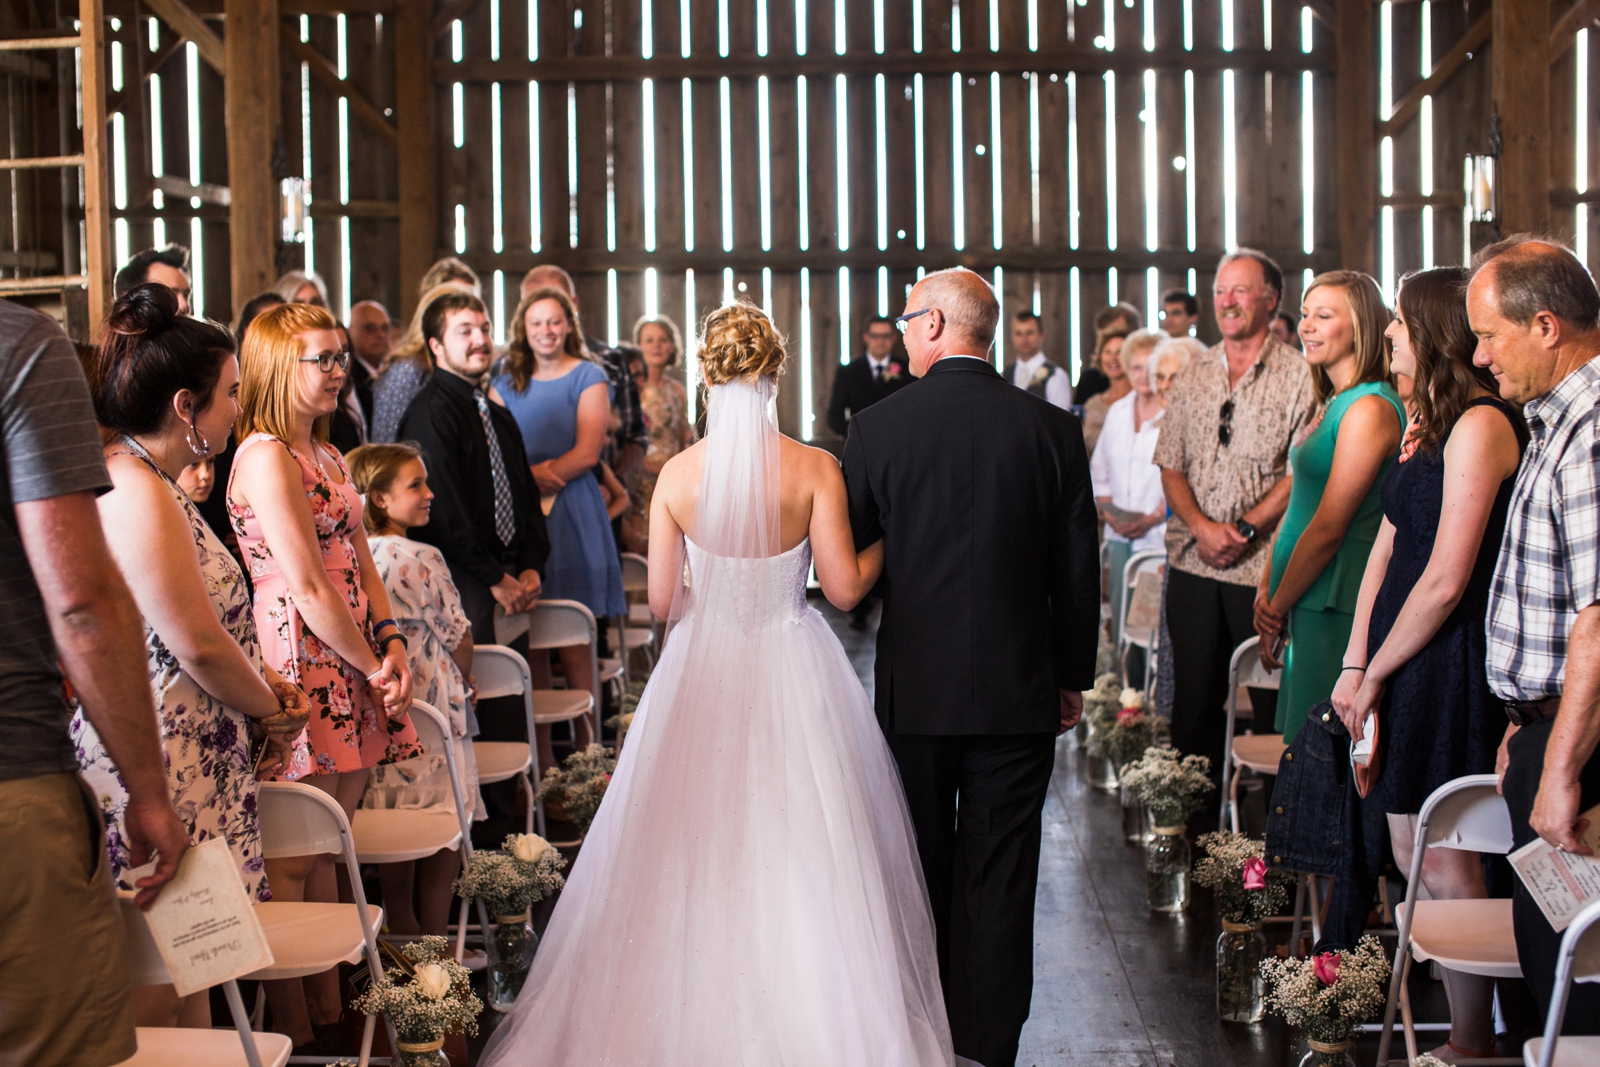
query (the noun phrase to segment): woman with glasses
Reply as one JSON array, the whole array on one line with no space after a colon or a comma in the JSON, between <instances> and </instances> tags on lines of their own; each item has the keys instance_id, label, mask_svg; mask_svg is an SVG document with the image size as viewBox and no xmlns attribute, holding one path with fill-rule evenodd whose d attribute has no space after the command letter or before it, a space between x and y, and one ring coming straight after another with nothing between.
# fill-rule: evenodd
<instances>
[{"instance_id":1,"label":"woman with glasses","mask_svg":"<svg viewBox=\"0 0 1600 1067\"><path fill-rule=\"evenodd\" d=\"M1398 453L1406 414L1391 379L1386 328L1391 317L1374 280L1360 271L1335 271L1316 276L1303 297L1299 330L1319 409L1306 434L1289 451L1293 482L1287 511L1273 538L1270 567L1263 572L1255 603L1255 624L1264 663L1283 666L1275 723L1287 742L1293 741L1312 706L1329 697L1340 675L1342 653L1349 639L1364 569L1383 517L1379 484Z\"/></svg>"},{"instance_id":2,"label":"woman with glasses","mask_svg":"<svg viewBox=\"0 0 1600 1067\"><path fill-rule=\"evenodd\" d=\"M227 496L230 517L255 584L254 615L266 662L310 696L309 762L266 777L298 777L332 795L349 818L359 803L372 767L422 754L407 716L412 686L406 646L363 530L361 501L340 454L327 445L328 425L338 403L350 357L339 342L333 318L324 308L292 303L265 312L252 323L241 353L239 443ZM336 970L304 978L305 997L297 996L300 980L269 983L279 1027L301 1042L310 1038L312 1024L336 1024L342 1011ZM333 856L268 861L268 877L278 900L334 902L338 900Z\"/></svg>"}]
</instances>

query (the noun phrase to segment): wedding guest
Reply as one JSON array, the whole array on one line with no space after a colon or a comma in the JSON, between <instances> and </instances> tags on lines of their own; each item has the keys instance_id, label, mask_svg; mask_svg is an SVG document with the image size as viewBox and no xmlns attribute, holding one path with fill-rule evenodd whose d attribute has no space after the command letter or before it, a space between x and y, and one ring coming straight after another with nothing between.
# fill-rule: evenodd
<instances>
[{"instance_id":1,"label":"wedding guest","mask_svg":"<svg viewBox=\"0 0 1600 1067\"><path fill-rule=\"evenodd\" d=\"M282 274L273 286L273 291L286 302L308 304L326 309L330 308L330 301L326 283L316 272L293 270Z\"/></svg>"},{"instance_id":2,"label":"wedding guest","mask_svg":"<svg viewBox=\"0 0 1600 1067\"><path fill-rule=\"evenodd\" d=\"M493 390L517 421L522 434L526 460L544 498L554 498L546 517L551 552L543 572L545 597L583 602L599 619L627 613L618 556L594 469L599 462L609 413L609 386L604 370L586 358L579 312L560 288L548 287L535 290L522 299L513 318L505 368L493 380ZM588 645L558 649L567 685L574 689L593 689ZM547 732L541 729L541 767L554 765ZM575 744L581 750L589 741L588 720L577 720ZM535 683L539 686L546 659L534 656Z\"/></svg>"},{"instance_id":3,"label":"wedding guest","mask_svg":"<svg viewBox=\"0 0 1600 1067\"><path fill-rule=\"evenodd\" d=\"M214 462L209 456L186 465L176 478L177 485L196 507L210 499L215 481Z\"/></svg>"},{"instance_id":4,"label":"wedding guest","mask_svg":"<svg viewBox=\"0 0 1600 1067\"><path fill-rule=\"evenodd\" d=\"M270 900L256 814L256 779L251 760L252 722L263 729L270 744L267 767L293 763L293 744L303 734L309 709L305 695L262 662L247 591L239 567L178 485L176 476L228 438L237 412L238 364L227 328L180 314L177 296L163 285L140 285L115 301L90 377L98 423L111 438L103 450L113 489L97 499L101 526L144 620L145 648L170 793L195 845L219 836L227 842L251 900ZM130 797L119 767L80 708L71 723L80 769L97 797L107 825L107 844L113 877L121 890L133 889L125 873L134 866L124 821ZM169 984L134 991L139 1024L210 1027L210 1004L204 991L180 1001Z\"/></svg>"},{"instance_id":5,"label":"wedding guest","mask_svg":"<svg viewBox=\"0 0 1600 1067\"><path fill-rule=\"evenodd\" d=\"M1213 290L1215 315L1223 340L1178 374L1153 459L1163 470L1163 492L1172 513L1167 529L1166 617L1184 622L1171 628L1165 661L1172 663L1172 741L1183 752L1208 756L1220 779L1229 663L1236 646L1254 634L1253 601L1265 562L1261 534L1270 531L1283 515L1289 498L1288 451L1309 422L1315 402L1310 374L1303 356L1270 336L1267 327L1282 295L1282 272L1270 256L1243 248L1220 259ZM1256 690L1251 700L1263 723L1271 714L1273 693ZM1216 826L1216 799L1190 822L1193 827Z\"/></svg>"},{"instance_id":6,"label":"wedding guest","mask_svg":"<svg viewBox=\"0 0 1600 1067\"><path fill-rule=\"evenodd\" d=\"M1199 302L1195 295L1182 288L1170 288L1161 294L1160 324L1163 331L1173 338L1189 338L1199 323Z\"/></svg>"},{"instance_id":7,"label":"wedding guest","mask_svg":"<svg viewBox=\"0 0 1600 1067\"><path fill-rule=\"evenodd\" d=\"M347 373L338 395L338 404L333 414L329 429L329 444L342 454L347 454L367 441L367 419L355 390L355 377L353 373ZM351 366L355 364L348 330L341 324L336 324L334 332L340 346L340 350L350 361Z\"/></svg>"},{"instance_id":8,"label":"wedding guest","mask_svg":"<svg viewBox=\"0 0 1600 1067\"><path fill-rule=\"evenodd\" d=\"M847 435L849 421L867 408L911 383L904 359L895 356L899 334L891 319L874 315L865 323L861 337L862 355L836 371L830 392L827 423L832 431L842 437Z\"/></svg>"},{"instance_id":9,"label":"wedding guest","mask_svg":"<svg viewBox=\"0 0 1600 1067\"><path fill-rule=\"evenodd\" d=\"M358 400L367 420L365 428L370 439L373 410L373 384L393 343L393 328L387 311L382 304L374 300L362 300L351 307L348 329L352 358L350 373Z\"/></svg>"},{"instance_id":10,"label":"wedding guest","mask_svg":"<svg viewBox=\"0 0 1600 1067\"><path fill-rule=\"evenodd\" d=\"M105 853L106 837L94 797L78 773L64 682L69 676L81 707L115 764L127 768L124 833L131 862L158 861L153 873L136 881L136 902L147 907L176 873L190 836L171 803L144 652L139 611L105 543L95 496L111 487L80 358L52 319L12 301L0 300L0 476L5 498L0 537L0 743L0 852L8 860L0 900L0 1058L28 1067L104 1067L127 1060L136 1050L126 939Z\"/></svg>"},{"instance_id":11,"label":"wedding guest","mask_svg":"<svg viewBox=\"0 0 1600 1067\"><path fill-rule=\"evenodd\" d=\"M626 486L629 503L621 524L624 548L643 555L647 553L650 508L657 477L667 461L694 443L694 430L687 417L687 392L682 384L667 376L667 369L677 365L682 353L682 338L678 327L669 317L659 316L640 318L634 328L633 337L647 374L639 386L640 399L650 443L633 479Z\"/></svg>"},{"instance_id":12,"label":"wedding guest","mask_svg":"<svg viewBox=\"0 0 1600 1067\"><path fill-rule=\"evenodd\" d=\"M1103 335L1096 354L1096 362L1108 378L1110 386L1083 403L1083 429L1086 445L1092 453L1111 405L1128 396L1133 389L1126 370L1127 361L1134 355L1142 353L1147 357L1157 344L1166 338L1160 331L1140 329L1123 336L1114 330Z\"/></svg>"},{"instance_id":13,"label":"wedding guest","mask_svg":"<svg viewBox=\"0 0 1600 1067\"><path fill-rule=\"evenodd\" d=\"M1275 725L1287 743L1294 741L1311 706L1329 697L1338 679L1367 560L1382 521L1381 481L1398 454L1407 415L1391 382L1386 329L1391 318L1374 280L1359 271L1334 271L1314 277L1303 298L1299 328L1319 410L1309 430L1290 452L1292 489L1286 512L1272 540L1270 568L1260 579L1253 613L1264 664L1282 667Z\"/></svg>"},{"instance_id":14,"label":"wedding guest","mask_svg":"<svg viewBox=\"0 0 1600 1067\"><path fill-rule=\"evenodd\" d=\"M1595 535L1600 479L1594 459L1600 445L1600 294L1581 262L1567 248L1544 239L1520 235L1480 252L1467 294L1467 310L1478 344L1474 362L1493 371L1502 398L1524 408L1532 438L1527 458L1518 471L1490 593L1487 625L1488 681L1512 719L1498 759L1516 847L1540 838L1553 847L1587 856L1591 852L1579 839L1581 813L1600 801L1600 668L1600 542ZM1519 879L1514 891L1514 922L1521 969L1545 1013L1551 998L1560 938ZM1600 987L1576 983L1570 991L1564 1033L1600 1033Z\"/></svg>"},{"instance_id":15,"label":"wedding guest","mask_svg":"<svg viewBox=\"0 0 1600 1067\"><path fill-rule=\"evenodd\" d=\"M1154 346L1127 346L1135 349L1127 361L1127 375L1132 387L1128 394L1110 406L1090 462L1093 491L1104 530L1114 635L1122 633L1123 571L1133 553L1164 548L1167 509L1161 486L1161 471L1151 460L1159 434L1165 403L1154 391L1149 368Z\"/></svg>"},{"instance_id":16,"label":"wedding guest","mask_svg":"<svg viewBox=\"0 0 1600 1067\"><path fill-rule=\"evenodd\" d=\"M1484 624L1493 569L1527 432L1520 412L1499 398L1494 376L1471 362L1477 345L1463 300L1467 269L1447 266L1403 278L1389 330L1394 373L1415 379L1415 414L1399 457L1382 482L1384 519L1368 560L1333 704L1353 739L1364 738L1369 714L1380 724L1381 763L1378 778L1365 798L1349 788L1346 800L1359 814L1342 848L1343 860L1323 929L1322 948L1352 948L1359 939L1379 875L1410 871L1418 811L1434 789L1458 777L1492 772L1503 724L1503 706L1488 687ZM1448 1043L1437 1055L1493 1057L1494 1047L1493 979L1443 969L1453 1025ZM1459 849L1429 849L1421 875L1430 899L1487 897L1481 858ZM1392 841L1394 866L1385 864L1384 838Z\"/></svg>"},{"instance_id":17,"label":"wedding guest","mask_svg":"<svg viewBox=\"0 0 1600 1067\"><path fill-rule=\"evenodd\" d=\"M472 291L460 282L447 282L425 291L402 338L383 359L372 389L373 402L369 438L370 443L386 444L395 442L400 424L409 406L430 379L435 369L435 361L423 332L422 325L430 307L443 296Z\"/></svg>"},{"instance_id":18,"label":"wedding guest","mask_svg":"<svg viewBox=\"0 0 1600 1067\"><path fill-rule=\"evenodd\" d=\"M629 510L631 498L627 490L616 477L610 467L602 461L595 470L608 516L611 520L618 520Z\"/></svg>"},{"instance_id":19,"label":"wedding guest","mask_svg":"<svg viewBox=\"0 0 1600 1067\"><path fill-rule=\"evenodd\" d=\"M235 338L241 346L245 336L252 322L264 312L289 302L275 292L269 291L257 295L246 302L240 313L239 319L234 328Z\"/></svg>"},{"instance_id":20,"label":"wedding guest","mask_svg":"<svg viewBox=\"0 0 1600 1067\"><path fill-rule=\"evenodd\" d=\"M457 257L452 256L440 259L433 263L423 276L418 286L418 295L424 295L442 285L453 284L470 289L477 295L482 296L482 288L479 276L467 263Z\"/></svg>"},{"instance_id":21,"label":"wedding guest","mask_svg":"<svg viewBox=\"0 0 1600 1067\"><path fill-rule=\"evenodd\" d=\"M1194 360L1203 357L1206 351L1205 346L1194 337L1170 337L1157 345L1151 355L1150 368L1153 388L1164 404L1170 401L1172 388L1182 370Z\"/></svg>"},{"instance_id":22,"label":"wedding guest","mask_svg":"<svg viewBox=\"0 0 1600 1067\"><path fill-rule=\"evenodd\" d=\"M1142 316L1134 306L1126 302L1120 302L1099 311L1093 320L1096 338L1095 349L1098 353L1106 334L1116 332L1122 337L1143 327ZM1095 358L1091 357L1090 361L1080 369L1079 378L1074 388L1074 397L1077 404L1085 405L1091 397L1109 388L1110 380L1097 365Z\"/></svg>"},{"instance_id":23,"label":"wedding guest","mask_svg":"<svg viewBox=\"0 0 1600 1067\"><path fill-rule=\"evenodd\" d=\"M1007 380L1063 409L1070 409L1074 403L1069 372L1047 358L1042 351L1044 333L1042 319L1030 310L1022 310L1012 316L1010 335L1014 355L1011 363L1002 373Z\"/></svg>"},{"instance_id":24,"label":"wedding guest","mask_svg":"<svg viewBox=\"0 0 1600 1067\"><path fill-rule=\"evenodd\" d=\"M170 244L160 249L150 248L137 253L117 272L114 281L114 295L122 296L141 284L154 283L161 284L172 290L178 299L181 314L192 314L191 300L190 251L184 245Z\"/></svg>"},{"instance_id":25,"label":"wedding guest","mask_svg":"<svg viewBox=\"0 0 1600 1067\"><path fill-rule=\"evenodd\" d=\"M307 774L305 781L331 794L349 818L359 802L372 766L420 754L414 729L406 720L412 686L405 641L372 560L360 516L361 504L342 458L326 444L328 422L337 404L349 358L339 345L330 313L314 305L294 303L269 310L252 323L242 352L237 431L241 436L227 497L236 535L255 582L254 615L265 662L310 695L309 759L267 777ZM312 1038L311 1025L336 1023L342 1010L336 969L304 978L304 1001L294 994L299 980L269 984L277 1025L300 1045ZM269 861L267 873L277 899L337 901L334 856Z\"/></svg>"},{"instance_id":26,"label":"wedding guest","mask_svg":"<svg viewBox=\"0 0 1600 1067\"><path fill-rule=\"evenodd\" d=\"M478 732L472 704L473 633L444 559L436 547L408 538L410 529L428 525L434 495L428 486L426 466L417 448L404 444L362 446L347 456L353 483L365 500L363 515L373 559L405 636L413 675L413 696L444 713L450 722L463 798L470 817L483 818L478 798L478 773L471 737ZM396 934L445 934L453 895L452 884L460 868L459 850L442 850L418 862L379 864L388 928ZM362 803L363 808L432 810L456 813L454 796L444 760L435 755L374 767ZM420 900L420 921L413 909L414 894Z\"/></svg>"},{"instance_id":27,"label":"wedding guest","mask_svg":"<svg viewBox=\"0 0 1600 1067\"><path fill-rule=\"evenodd\" d=\"M1292 347L1302 348L1301 340L1298 330L1298 321L1289 311L1279 310L1272 320L1270 328L1273 336L1283 343Z\"/></svg>"}]
</instances>

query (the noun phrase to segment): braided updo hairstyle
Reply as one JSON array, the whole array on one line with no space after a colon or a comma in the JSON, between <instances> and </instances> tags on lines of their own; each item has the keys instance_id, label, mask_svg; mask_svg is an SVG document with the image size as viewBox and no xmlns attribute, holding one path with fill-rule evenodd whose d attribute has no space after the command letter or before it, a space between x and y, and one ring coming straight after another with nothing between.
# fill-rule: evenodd
<instances>
[{"instance_id":1,"label":"braided updo hairstyle","mask_svg":"<svg viewBox=\"0 0 1600 1067\"><path fill-rule=\"evenodd\" d=\"M198 413L210 407L224 361L235 356L234 340L227 328L209 321L180 314L177 296L166 285L140 284L115 300L88 376L98 423L108 431L135 436L153 433L164 424L174 395L185 388L194 396L193 410Z\"/></svg>"},{"instance_id":2,"label":"braided updo hairstyle","mask_svg":"<svg viewBox=\"0 0 1600 1067\"><path fill-rule=\"evenodd\" d=\"M781 372L787 356L784 339L764 312L749 303L735 302L721 307L708 314L702 325L698 356L701 372L707 384L714 386L740 379L774 376Z\"/></svg>"}]
</instances>

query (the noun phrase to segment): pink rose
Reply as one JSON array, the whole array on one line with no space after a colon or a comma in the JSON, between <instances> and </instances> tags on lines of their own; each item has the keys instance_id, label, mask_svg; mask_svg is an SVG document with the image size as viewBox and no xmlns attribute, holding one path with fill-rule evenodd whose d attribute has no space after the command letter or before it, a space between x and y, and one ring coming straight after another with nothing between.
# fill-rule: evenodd
<instances>
[{"instance_id":1,"label":"pink rose","mask_svg":"<svg viewBox=\"0 0 1600 1067\"><path fill-rule=\"evenodd\" d=\"M1137 707L1125 707L1117 712L1116 721L1119 726L1130 727L1136 724L1142 716L1144 709Z\"/></svg>"},{"instance_id":2,"label":"pink rose","mask_svg":"<svg viewBox=\"0 0 1600 1067\"><path fill-rule=\"evenodd\" d=\"M1245 862L1243 869L1243 889L1248 890L1262 890L1266 888L1266 865L1263 859L1259 857L1252 857Z\"/></svg>"},{"instance_id":3,"label":"pink rose","mask_svg":"<svg viewBox=\"0 0 1600 1067\"><path fill-rule=\"evenodd\" d=\"M1341 955L1335 952L1325 952L1313 958L1314 974L1323 985L1331 985L1337 983L1341 961Z\"/></svg>"}]
</instances>

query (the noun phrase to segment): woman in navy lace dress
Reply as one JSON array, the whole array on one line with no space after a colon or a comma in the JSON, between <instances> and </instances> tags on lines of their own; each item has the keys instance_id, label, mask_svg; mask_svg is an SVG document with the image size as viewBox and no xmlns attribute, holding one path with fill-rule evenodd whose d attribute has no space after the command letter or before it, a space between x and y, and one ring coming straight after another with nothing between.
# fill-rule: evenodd
<instances>
[{"instance_id":1,"label":"woman in navy lace dress","mask_svg":"<svg viewBox=\"0 0 1600 1067\"><path fill-rule=\"evenodd\" d=\"M1409 871L1417 813L1431 792L1454 777L1493 771L1506 716L1485 680L1485 623L1488 595L1516 471L1528 437L1521 414L1499 398L1493 376L1471 362L1476 345L1462 297L1467 270L1453 267L1420 272L1403 281L1398 314L1390 328L1395 372L1415 375L1415 413L1401 455L1381 486L1385 520L1367 565L1354 625L1332 702L1353 738L1362 738L1367 715L1377 713L1379 776L1365 799L1349 792L1352 832L1346 835L1345 877L1338 878L1323 945L1350 945L1358 937L1378 875ZM1444 971L1453 1024L1449 1046L1435 1051L1443 1059L1493 1055L1493 980ZM1423 867L1423 885L1434 899L1487 896L1479 858L1467 851L1431 850Z\"/></svg>"}]
</instances>

